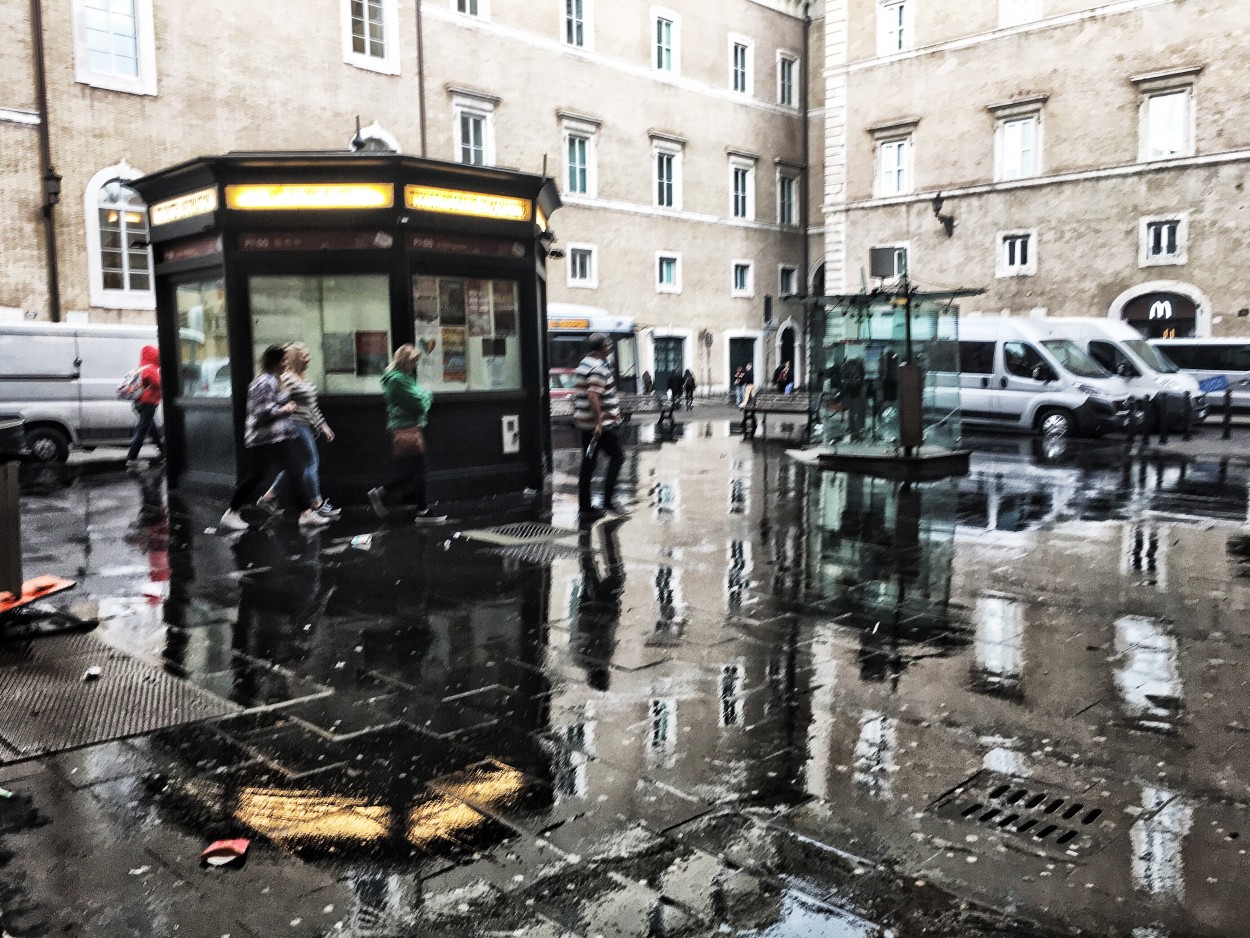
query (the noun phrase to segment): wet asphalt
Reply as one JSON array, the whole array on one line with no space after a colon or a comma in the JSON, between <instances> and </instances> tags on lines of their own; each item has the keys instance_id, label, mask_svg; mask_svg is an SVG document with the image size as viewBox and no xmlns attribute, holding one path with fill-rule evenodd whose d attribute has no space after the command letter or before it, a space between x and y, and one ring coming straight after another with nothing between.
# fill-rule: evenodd
<instances>
[{"instance_id":1,"label":"wet asphalt","mask_svg":"<svg viewBox=\"0 0 1250 938\"><path fill-rule=\"evenodd\" d=\"M93 632L0 643L0 789L0 926L7 935L162 936L864 936L1104 935L1155 938L1246 935L1250 738L1245 676L1250 633L1250 428L1143 447L1112 439L1045 446L1024 437L974 437L970 475L905 491L886 481L819 471L787 455L797 428L771 417L768 438L745 442L734 433L731 409L700 403L669 440L638 424L622 480L635 505L631 518L576 525L576 450L560 436L551 499L445 506L445 525L376 520L355 509L322 532L302 533L290 518L230 537L214 530L221 504L167 493L159 473L124 474L102 456L68 479L31 478L22 490L25 574L56 573L79 580L64 602L101 620ZM243 863L208 868L199 855L215 839L249 838Z\"/></svg>"}]
</instances>

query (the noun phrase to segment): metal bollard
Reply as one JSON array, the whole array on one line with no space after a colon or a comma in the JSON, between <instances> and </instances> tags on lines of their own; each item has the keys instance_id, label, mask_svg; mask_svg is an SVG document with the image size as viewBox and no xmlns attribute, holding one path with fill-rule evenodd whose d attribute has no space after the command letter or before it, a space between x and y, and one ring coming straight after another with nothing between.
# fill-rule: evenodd
<instances>
[{"instance_id":1,"label":"metal bollard","mask_svg":"<svg viewBox=\"0 0 1250 938\"><path fill-rule=\"evenodd\" d=\"M1224 407L1223 418L1222 439L1226 440L1230 439L1231 433L1232 393L1231 388L1227 388L1224 394Z\"/></svg>"}]
</instances>

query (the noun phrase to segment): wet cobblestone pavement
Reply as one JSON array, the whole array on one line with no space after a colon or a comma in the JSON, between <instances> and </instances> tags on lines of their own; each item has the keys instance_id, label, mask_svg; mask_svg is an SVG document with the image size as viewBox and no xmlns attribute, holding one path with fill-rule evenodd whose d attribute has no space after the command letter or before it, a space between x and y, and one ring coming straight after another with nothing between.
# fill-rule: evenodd
<instances>
[{"instance_id":1,"label":"wet cobblestone pavement","mask_svg":"<svg viewBox=\"0 0 1250 938\"><path fill-rule=\"evenodd\" d=\"M91 635L6 643L0 656L0 818L0 922L8 936L227 936L854 936L1111 935L1138 938L1246 935L1250 720L1245 713L1250 587L1250 473L1241 461L1158 453L1127 455L1119 443L1087 443L1043 451L1029 440L980 439L969 477L901 493L893 483L816 471L788 457L778 440L743 443L724 420L688 420L675 441L631 446L624 477L638 504L632 518L576 528L574 451L558 451L552 518L466 517L442 525L380 524L358 513L309 535L290 521L228 537L209 532L220 505L166 499L159 477L96 476L24 493L25 571L78 577L74 600L97 605L102 624ZM129 720L49 720L59 732L31 739L35 690L54 666L101 666L101 679L81 685L79 712L119 711ZM198 854L213 839L251 837L242 867L203 868Z\"/></svg>"}]
</instances>

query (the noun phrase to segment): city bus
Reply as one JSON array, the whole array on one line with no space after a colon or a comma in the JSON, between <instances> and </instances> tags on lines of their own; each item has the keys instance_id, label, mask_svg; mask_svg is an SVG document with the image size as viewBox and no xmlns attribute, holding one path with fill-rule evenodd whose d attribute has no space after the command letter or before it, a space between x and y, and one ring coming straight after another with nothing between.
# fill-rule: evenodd
<instances>
[{"instance_id":1,"label":"city bus","mask_svg":"<svg viewBox=\"0 0 1250 938\"><path fill-rule=\"evenodd\" d=\"M620 393L636 394L642 391L639 374L636 323L632 318L617 316L598 308L579 304L548 304L548 353L549 385L552 398L568 397L573 393L575 369L588 352L587 344L591 334L603 331L614 341L615 350L612 360Z\"/></svg>"}]
</instances>

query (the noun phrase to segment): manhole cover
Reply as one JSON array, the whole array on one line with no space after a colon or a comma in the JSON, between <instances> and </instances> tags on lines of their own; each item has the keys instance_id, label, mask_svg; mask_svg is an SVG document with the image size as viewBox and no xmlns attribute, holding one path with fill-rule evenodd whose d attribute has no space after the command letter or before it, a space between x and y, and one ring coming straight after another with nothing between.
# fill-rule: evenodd
<instances>
[{"instance_id":1,"label":"manhole cover","mask_svg":"<svg viewBox=\"0 0 1250 938\"><path fill-rule=\"evenodd\" d=\"M558 528L549 525L537 523L518 523L489 528L463 531L461 535L466 538L506 547L516 547L553 542L568 537L575 537L578 532L573 530Z\"/></svg>"},{"instance_id":2,"label":"manhole cover","mask_svg":"<svg viewBox=\"0 0 1250 938\"><path fill-rule=\"evenodd\" d=\"M1086 797L1077 796L1035 781L1019 779L987 770L979 772L934 802L928 809L940 817L992 829L1025 849L1046 855L1068 858L1086 857L1100 851L1116 835L1116 826L1108 810Z\"/></svg>"}]
</instances>

